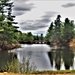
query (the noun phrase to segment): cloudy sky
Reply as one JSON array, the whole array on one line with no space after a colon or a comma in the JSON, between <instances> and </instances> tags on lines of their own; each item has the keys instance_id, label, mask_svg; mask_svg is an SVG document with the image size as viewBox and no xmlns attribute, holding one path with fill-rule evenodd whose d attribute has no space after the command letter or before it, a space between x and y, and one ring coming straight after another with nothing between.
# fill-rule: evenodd
<instances>
[{"instance_id":1,"label":"cloudy sky","mask_svg":"<svg viewBox=\"0 0 75 75\"><path fill-rule=\"evenodd\" d=\"M19 26L19 30L21 30L23 32L28 33L26 32L31 32L36 35L39 34L43 33L45 35L47 30L50 25L51 22L55 20L57 15L60 14L61 16L61 20L64 21L64 19L68 17L70 20L75 20L75 1L73 0L13 0L14 4L13 13L16 17L15 20L16 21L18 22L17 26Z\"/></svg>"}]
</instances>

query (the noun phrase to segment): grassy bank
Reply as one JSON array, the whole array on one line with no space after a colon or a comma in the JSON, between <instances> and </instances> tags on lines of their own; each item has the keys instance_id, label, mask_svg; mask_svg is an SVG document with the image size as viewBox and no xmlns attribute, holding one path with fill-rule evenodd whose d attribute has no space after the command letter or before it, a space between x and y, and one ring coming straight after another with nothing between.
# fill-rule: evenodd
<instances>
[{"instance_id":1,"label":"grassy bank","mask_svg":"<svg viewBox=\"0 0 75 75\"><path fill-rule=\"evenodd\" d=\"M6 72L0 73L0 75L75 75L75 70L67 70L63 71L65 70L62 70L58 71L40 71L42 72L38 71L34 72L29 74L28 73L26 74L14 73L8 73Z\"/></svg>"}]
</instances>

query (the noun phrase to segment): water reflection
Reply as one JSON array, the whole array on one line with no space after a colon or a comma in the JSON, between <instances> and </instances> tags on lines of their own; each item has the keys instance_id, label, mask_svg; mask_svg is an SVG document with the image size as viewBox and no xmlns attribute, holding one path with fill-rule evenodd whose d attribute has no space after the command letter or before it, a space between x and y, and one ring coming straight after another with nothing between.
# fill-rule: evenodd
<instances>
[{"instance_id":1,"label":"water reflection","mask_svg":"<svg viewBox=\"0 0 75 75\"><path fill-rule=\"evenodd\" d=\"M50 51L50 47L48 45L44 44L35 44L31 45L22 45L22 48L17 49L16 53L19 61L20 62L22 63L23 57L25 58L29 58L30 60L30 64L35 63L33 64L37 67L36 70L48 70L52 69L50 64L49 59L47 52Z\"/></svg>"},{"instance_id":2,"label":"water reflection","mask_svg":"<svg viewBox=\"0 0 75 75\"><path fill-rule=\"evenodd\" d=\"M65 69L70 69L70 67L73 67L74 58L74 54L72 50L71 50L69 46L67 46L63 49L62 56L63 54L63 59L65 67Z\"/></svg>"},{"instance_id":3,"label":"water reflection","mask_svg":"<svg viewBox=\"0 0 75 75\"><path fill-rule=\"evenodd\" d=\"M56 67L59 71L61 64L61 52L59 48L56 52L55 61L55 69Z\"/></svg>"},{"instance_id":4,"label":"water reflection","mask_svg":"<svg viewBox=\"0 0 75 75\"><path fill-rule=\"evenodd\" d=\"M16 57L17 59L18 57L19 62L21 62L22 64L23 57L30 59L30 64L34 63L34 64L37 68L37 70L56 70L57 69L58 70L63 69L61 70L66 69L70 69L72 67L74 69L75 69L74 65L75 67L75 60L73 51L71 50L69 46L65 46L62 48L57 49L55 50L56 49L51 49L49 45L43 44L38 44L34 45L36 44L30 45L25 45L27 44L23 45L22 44L22 48L18 48L18 49L14 51L14 53L9 53L7 51L1 52L0 53L0 68L1 66L1 65L6 64L9 59L11 61L13 54L15 53L16 54L17 54L17 57L16 56L15 54L15 59Z\"/></svg>"},{"instance_id":5,"label":"water reflection","mask_svg":"<svg viewBox=\"0 0 75 75\"><path fill-rule=\"evenodd\" d=\"M0 67L5 64L8 62L6 61L11 61L12 57L13 54L11 52L9 55L8 51L1 51L0 54Z\"/></svg>"},{"instance_id":6,"label":"water reflection","mask_svg":"<svg viewBox=\"0 0 75 75\"><path fill-rule=\"evenodd\" d=\"M55 68L58 70L60 70L62 64L64 61L64 65L65 69L70 69L70 67L73 67L74 57L74 53L73 52L67 44L66 46L65 46L62 48L57 49L53 49L49 52L48 53L48 57L49 55L51 65L53 66L53 62L55 62Z\"/></svg>"},{"instance_id":7,"label":"water reflection","mask_svg":"<svg viewBox=\"0 0 75 75\"><path fill-rule=\"evenodd\" d=\"M6 69L2 69L2 67L6 66L8 62L11 62L13 58L16 58L17 60L17 58L16 54L10 53L7 52L9 51L0 51L0 72L6 71Z\"/></svg>"}]
</instances>

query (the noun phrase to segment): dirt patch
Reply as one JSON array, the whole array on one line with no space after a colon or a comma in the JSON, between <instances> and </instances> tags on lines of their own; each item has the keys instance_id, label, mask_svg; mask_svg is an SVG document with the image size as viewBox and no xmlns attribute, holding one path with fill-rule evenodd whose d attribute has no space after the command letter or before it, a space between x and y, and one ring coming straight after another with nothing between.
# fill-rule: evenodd
<instances>
[{"instance_id":1,"label":"dirt patch","mask_svg":"<svg viewBox=\"0 0 75 75\"><path fill-rule=\"evenodd\" d=\"M23 74L15 73L11 73L3 72L5 73L0 73L0 75L75 75L75 73L70 73L72 72L68 73L70 72L57 72L49 73L45 73L39 74L41 73L35 74Z\"/></svg>"}]
</instances>

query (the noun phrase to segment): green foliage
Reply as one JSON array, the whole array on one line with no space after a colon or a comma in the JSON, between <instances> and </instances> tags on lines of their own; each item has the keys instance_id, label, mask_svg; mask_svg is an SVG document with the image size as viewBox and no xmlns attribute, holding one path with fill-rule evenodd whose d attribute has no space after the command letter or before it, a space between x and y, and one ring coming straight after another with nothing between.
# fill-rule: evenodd
<instances>
[{"instance_id":1,"label":"green foliage","mask_svg":"<svg viewBox=\"0 0 75 75\"><path fill-rule=\"evenodd\" d=\"M26 34L26 39L24 40L29 41L33 41L34 40L33 36L31 32L30 32Z\"/></svg>"},{"instance_id":2,"label":"green foliage","mask_svg":"<svg viewBox=\"0 0 75 75\"><path fill-rule=\"evenodd\" d=\"M54 34L54 28L53 21L50 25L50 26L47 32L46 39L48 41L52 41L54 37L55 36L51 34Z\"/></svg>"},{"instance_id":3,"label":"green foliage","mask_svg":"<svg viewBox=\"0 0 75 75\"><path fill-rule=\"evenodd\" d=\"M18 60L14 58L11 62L7 62L7 64L2 67L1 70L4 72L11 72L18 73L18 67L19 63L18 65Z\"/></svg>"},{"instance_id":4,"label":"green foliage","mask_svg":"<svg viewBox=\"0 0 75 75\"><path fill-rule=\"evenodd\" d=\"M60 20L61 16L59 15L57 15L57 17L55 21L51 23L49 28L47 32L46 39L51 42L53 41L54 42L61 42L59 43L65 42L69 43L74 37L75 30L74 27L75 29L74 23L75 22L71 21L67 18L66 17L65 22L63 22Z\"/></svg>"},{"instance_id":5,"label":"green foliage","mask_svg":"<svg viewBox=\"0 0 75 75\"><path fill-rule=\"evenodd\" d=\"M70 21L67 17L65 20L63 32L64 36L63 34L63 39L67 41L68 42L70 42L74 37L74 30L75 32L74 27L75 29L73 21Z\"/></svg>"},{"instance_id":6,"label":"green foliage","mask_svg":"<svg viewBox=\"0 0 75 75\"><path fill-rule=\"evenodd\" d=\"M19 69L20 73L30 73L36 71L36 68L35 63L31 63L30 65L30 58L23 57L22 63L19 65Z\"/></svg>"},{"instance_id":7,"label":"green foliage","mask_svg":"<svg viewBox=\"0 0 75 75\"><path fill-rule=\"evenodd\" d=\"M21 33L20 36L19 41L26 42L33 42L34 38L34 37L31 32L26 33L28 34L24 33Z\"/></svg>"},{"instance_id":8,"label":"green foliage","mask_svg":"<svg viewBox=\"0 0 75 75\"><path fill-rule=\"evenodd\" d=\"M1 70L1 71L5 72L9 72L20 73L30 73L36 71L36 67L34 63L32 64L30 64L30 59L23 58L22 64L21 62L20 64L18 60L14 58L14 60L13 58L11 62L7 62L7 64L2 67Z\"/></svg>"},{"instance_id":9,"label":"green foliage","mask_svg":"<svg viewBox=\"0 0 75 75\"><path fill-rule=\"evenodd\" d=\"M4 20L5 20L5 17L7 16L3 15L0 14L0 22Z\"/></svg>"},{"instance_id":10,"label":"green foliage","mask_svg":"<svg viewBox=\"0 0 75 75\"><path fill-rule=\"evenodd\" d=\"M17 23L13 22L15 17L15 16L12 15L12 12L13 2L12 2L9 0L1 0L0 3L0 43L1 41L0 45L1 49L2 49L1 45L2 46L6 45L5 40L9 46L11 43L11 46L14 42L14 44L18 42L19 34L18 35L19 31L16 29L18 28L12 25ZM14 32L17 31L16 33Z\"/></svg>"}]
</instances>

